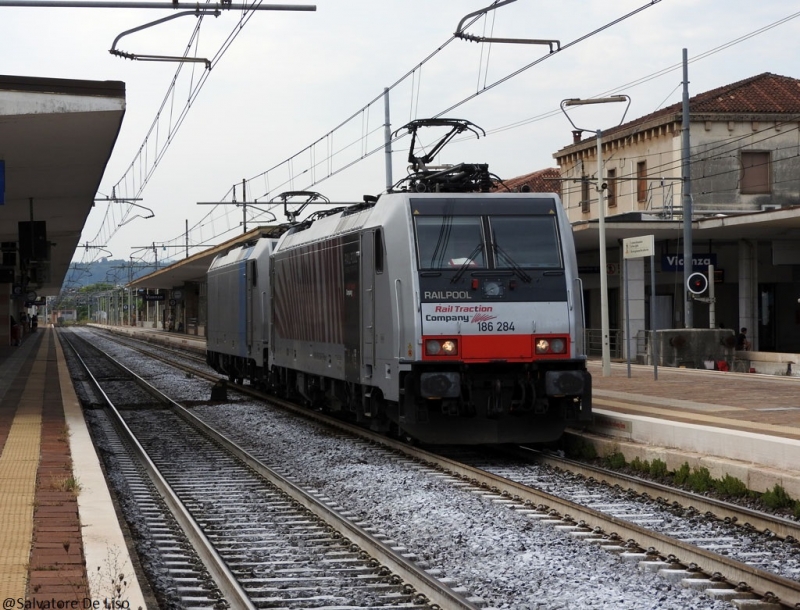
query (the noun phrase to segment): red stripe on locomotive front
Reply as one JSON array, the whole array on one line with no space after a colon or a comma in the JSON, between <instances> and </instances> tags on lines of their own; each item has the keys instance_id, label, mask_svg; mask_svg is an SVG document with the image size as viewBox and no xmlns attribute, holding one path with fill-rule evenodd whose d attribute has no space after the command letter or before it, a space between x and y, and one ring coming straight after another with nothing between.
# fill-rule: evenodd
<instances>
[{"instance_id":1,"label":"red stripe on locomotive front","mask_svg":"<svg viewBox=\"0 0 800 610\"><path fill-rule=\"evenodd\" d=\"M451 337L443 335L427 336L422 337L423 344L422 359L426 361L433 361L450 362L454 361L485 362L500 360L511 362L526 362L538 360L556 360L569 359L569 337L561 335L513 335L509 334L499 335L456 335ZM425 354L425 342L430 339L435 340L453 339L458 342L458 354L453 356ZM567 347L564 353L552 353L536 354L535 349L536 340L545 339L552 340L556 338L562 339Z\"/></svg>"}]
</instances>

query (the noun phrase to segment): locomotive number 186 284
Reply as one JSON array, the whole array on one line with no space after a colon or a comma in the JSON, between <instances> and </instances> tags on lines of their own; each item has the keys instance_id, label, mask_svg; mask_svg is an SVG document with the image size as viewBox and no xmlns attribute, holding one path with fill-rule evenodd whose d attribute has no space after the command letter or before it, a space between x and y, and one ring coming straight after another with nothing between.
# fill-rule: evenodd
<instances>
[{"instance_id":1,"label":"locomotive number 186 284","mask_svg":"<svg viewBox=\"0 0 800 610\"><path fill-rule=\"evenodd\" d=\"M514 323L515 322L500 321L496 322L479 322L478 327L479 331L484 332L511 332L515 330Z\"/></svg>"}]
</instances>

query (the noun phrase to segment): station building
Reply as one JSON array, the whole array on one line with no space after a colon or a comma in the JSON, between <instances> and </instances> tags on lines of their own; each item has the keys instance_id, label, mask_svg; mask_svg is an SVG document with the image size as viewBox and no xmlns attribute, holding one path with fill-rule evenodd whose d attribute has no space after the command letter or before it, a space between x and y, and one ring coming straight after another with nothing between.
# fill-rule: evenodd
<instances>
[{"instance_id":1,"label":"station building","mask_svg":"<svg viewBox=\"0 0 800 610\"><path fill-rule=\"evenodd\" d=\"M800 353L800 80L766 73L690 97L689 104L693 271L707 273L709 264L714 265L715 325L733 329L747 328L753 351ZM686 308L683 274L682 108L680 102L601 133L607 215L605 219L611 343L619 357L624 352L623 331L626 327L623 283L625 266L620 241L628 237L655 236L656 328L683 328ZM587 308L587 328L601 328L596 137L574 133L574 142L555 153L563 201L574 229ZM631 338L650 328L650 261L641 258L627 260ZM710 328L709 303L690 302L694 328Z\"/></svg>"}]
</instances>

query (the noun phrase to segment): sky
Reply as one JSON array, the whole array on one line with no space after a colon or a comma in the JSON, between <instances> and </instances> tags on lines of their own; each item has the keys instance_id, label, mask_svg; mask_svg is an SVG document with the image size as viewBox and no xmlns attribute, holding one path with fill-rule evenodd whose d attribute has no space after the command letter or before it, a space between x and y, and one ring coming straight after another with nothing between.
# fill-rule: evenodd
<instances>
[{"instance_id":1,"label":"sky","mask_svg":"<svg viewBox=\"0 0 800 610\"><path fill-rule=\"evenodd\" d=\"M212 64L132 61L108 53L119 34L174 13L166 9L0 7L0 74L125 82L127 110L97 196L138 197L140 207L99 202L88 219L80 242L104 247L77 250L75 262L106 256L143 262L183 258L187 221L190 244L214 245L242 233L241 199L244 180L248 203L248 229L270 222L270 201L286 190L314 190L335 202L354 201L386 190L383 90L389 88L391 130L399 129L411 120L439 116L466 119L486 130L486 136L457 137L436 159L436 163L487 162L492 172L506 179L555 165L553 153L571 143L571 125L560 109L561 100L623 94L632 98L626 121L681 101L681 49L688 51L690 96L766 72L800 79L800 4L778 0L659 0L566 0L551 3L516 0L481 17L465 30L476 36L560 41L550 45L479 43L451 38L464 16L488 6L488 0L318 0L315 11L225 11L218 18L186 16L120 38L115 48L134 54L181 56L188 47L192 56L209 59ZM612 128L622 120L625 103L575 107L569 113L577 126L590 130ZM393 142L392 182L406 175L408 137ZM422 143L431 146L444 132L427 130ZM280 207L274 210L280 222L286 220Z\"/></svg>"}]
</instances>

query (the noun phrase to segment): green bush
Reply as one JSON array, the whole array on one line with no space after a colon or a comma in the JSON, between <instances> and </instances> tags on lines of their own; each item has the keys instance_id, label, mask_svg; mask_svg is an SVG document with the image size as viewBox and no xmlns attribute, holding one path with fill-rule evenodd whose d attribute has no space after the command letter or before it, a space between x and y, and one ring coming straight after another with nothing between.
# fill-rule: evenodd
<instances>
[{"instance_id":1,"label":"green bush","mask_svg":"<svg viewBox=\"0 0 800 610\"><path fill-rule=\"evenodd\" d=\"M631 468L637 472L648 474L650 470L650 465L649 461L645 460L641 460L637 456L630 464Z\"/></svg>"},{"instance_id":2,"label":"green bush","mask_svg":"<svg viewBox=\"0 0 800 610\"><path fill-rule=\"evenodd\" d=\"M761 499L766 506L773 509L787 508L792 507L796 504L794 501L780 485L776 484L773 489L767 491L762 494Z\"/></svg>"},{"instance_id":3,"label":"green bush","mask_svg":"<svg viewBox=\"0 0 800 610\"><path fill-rule=\"evenodd\" d=\"M730 497L742 497L748 495L748 489L744 482L727 474L723 478L714 482L714 487L719 494Z\"/></svg>"},{"instance_id":4,"label":"green bush","mask_svg":"<svg viewBox=\"0 0 800 610\"><path fill-rule=\"evenodd\" d=\"M687 462L684 462L679 469L675 471L674 476L674 481L676 485L685 485L690 475L690 468Z\"/></svg>"},{"instance_id":5,"label":"green bush","mask_svg":"<svg viewBox=\"0 0 800 610\"><path fill-rule=\"evenodd\" d=\"M713 480L708 469L704 467L694 469L687 479L686 483L694 492L701 493L707 491L713 487Z\"/></svg>"},{"instance_id":6,"label":"green bush","mask_svg":"<svg viewBox=\"0 0 800 610\"><path fill-rule=\"evenodd\" d=\"M605 462L607 467L613 469L619 469L624 468L626 464L626 460L624 455L621 452L617 451L605 457Z\"/></svg>"},{"instance_id":7,"label":"green bush","mask_svg":"<svg viewBox=\"0 0 800 610\"><path fill-rule=\"evenodd\" d=\"M667 464L662 460L658 459L654 459L650 465L649 471L650 475L656 478L664 478L668 475Z\"/></svg>"}]
</instances>

